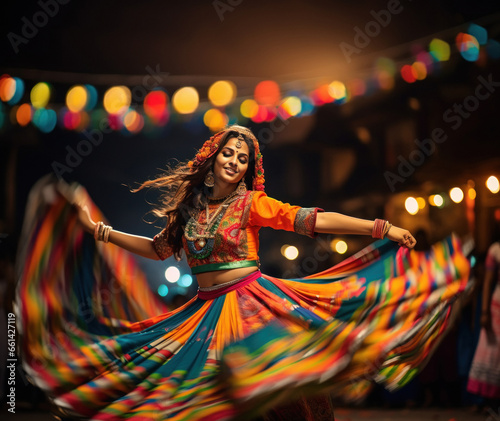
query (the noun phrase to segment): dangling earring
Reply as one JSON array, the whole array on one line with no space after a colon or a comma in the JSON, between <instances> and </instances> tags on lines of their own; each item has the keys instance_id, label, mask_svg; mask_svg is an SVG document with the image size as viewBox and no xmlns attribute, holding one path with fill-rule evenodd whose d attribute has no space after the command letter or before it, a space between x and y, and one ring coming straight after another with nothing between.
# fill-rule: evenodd
<instances>
[{"instance_id":1,"label":"dangling earring","mask_svg":"<svg viewBox=\"0 0 500 421\"><path fill-rule=\"evenodd\" d=\"M210 187L214 187L215 183L214 174L211 169L206 175L204 181L205 186Z\"/></svg>"},{"instance_id":2,"label":"dangling earring","mask_svg":"<svg viewBox=\"0 0 500 421\"><path fill-rule=\"evenodd\" d=\"M242 196L246 194L247 190L246 184L243 179L242 179L239 184L236 190L237 190L237 193Z\"/></svg>"}]
</instances>

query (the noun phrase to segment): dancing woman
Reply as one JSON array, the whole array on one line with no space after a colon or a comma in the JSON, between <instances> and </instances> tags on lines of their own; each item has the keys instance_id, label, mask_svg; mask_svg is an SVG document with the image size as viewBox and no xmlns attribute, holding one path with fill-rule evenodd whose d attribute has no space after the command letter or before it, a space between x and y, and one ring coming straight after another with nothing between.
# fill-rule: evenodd
<instances>
[{"instance_id":1,"label":"dancing woman","mask_svg":"<svg viewBox=\"0 0 500 421\"><path fill-rule=\"evenodd\" d=\"M166 191L155 215L166 218L166 227L152 239L119 232L98 219L101 215L88 199L85 205L80 196L72 208L55 187L50 203L45 205L35 192L30 205L37 210L37 223L27 222L23 233L28 245L20 254L28 263L21 270L18 298L24 335L22 348L25 369L34 383L45 389L57 408L67 414L95 419L141 419L206 420L247 418L333 420L332 406L325 393L353 399L365 396L374 380L394 389L406 383L426 360L446 328L452 306L467 282L469 266L455 237L436 245L431 254L411 251L416 242L410 232L382 220L369 221L313 208L290 206L265 195L262 158L256 138L248 128L231 126L208 139L192 161L180 164L161 177L144 183L139 189L156 186ZM320 233L370 235L381 240L331 269L306 278L287 280L270 277L259 272L259 229L263 227L287 230L313 237ZM164 313L152 295L144 291L144 282L123 271L123 261L107 249L113 245L154 260L185 256L199 284L198 295L176 311ZM58 291L30 299L32 288L50 285ZM49 245L42 234L51 236L56 229L60 231ZM44 327L43 320L50 316L59 320ZM119 286L110 297L110 279ZM48 260L37 254L44 249ZM95 236L84 235L79 226ZM49 347L57 348L54 356Z\"/></svg>"}]
</instances>

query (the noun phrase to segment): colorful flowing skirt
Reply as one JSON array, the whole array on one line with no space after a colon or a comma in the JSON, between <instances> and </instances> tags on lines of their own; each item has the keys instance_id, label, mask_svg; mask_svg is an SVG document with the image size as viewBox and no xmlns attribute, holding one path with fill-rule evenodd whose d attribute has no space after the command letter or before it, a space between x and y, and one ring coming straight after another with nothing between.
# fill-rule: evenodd
<instances>
[{"instance_id":1,"label":"colorful flowing skirt","mask_svg":"<svg viewBox=\"0 0 500 421\"><path fill-rule=\"evenodd\" d=\"M480 334L479 340L471 366L467 388L469 392L491 399L500 399L500 283L497 283L491 299L491 329L482 328Z\"/></svg>"},{"instance_id":2,"label":"colorful flowing skirt","mask_svg":"<svg viewBox=\"0 0 500 421\"><path fill-rule=\"evenodd\" d=\"M33 189L29 198L18 258L19 278L16 301L16 309L23 366L30 380L47 393L59 414L96 420L210 420L253 419L262 415L266 419L332 420L327 396L336 396L351 400L360 400L368 394L375 381L395 390L407 383L424 364L443 336L460 303L460 298L469 287L469 264L456 237L451 237L437 244L428 252L410 251L388 241L378 241L340 264L315 275L298 279L279 279L255 272L236 282L200 293L181 307L171 312L149 289L145 278L128 253L112 244L98 243L78 225L76 212L54 182L42 180ZM92 219L104 220L98 209L91 204Z\"/></svg>"}]
</instances>

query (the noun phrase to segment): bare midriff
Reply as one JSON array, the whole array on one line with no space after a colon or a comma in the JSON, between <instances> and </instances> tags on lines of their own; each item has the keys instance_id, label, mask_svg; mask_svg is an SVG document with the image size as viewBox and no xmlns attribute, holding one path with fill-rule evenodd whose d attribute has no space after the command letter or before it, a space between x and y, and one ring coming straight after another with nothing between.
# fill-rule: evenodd
<instances>
[{"instance_id":1,"label":"bare midriff","mask_svg":"<svg viewBox=\"0 0 500 421\"><path fill-rule=\"evenodd\" d=\"M199 286L203 288L221 284L231 281L235 279L243 277L259 269L257 266L249 266L251 267L246 267L231 269L221 270L208 272L198 273L196 276Z\"/></svg>"}]
</instances>

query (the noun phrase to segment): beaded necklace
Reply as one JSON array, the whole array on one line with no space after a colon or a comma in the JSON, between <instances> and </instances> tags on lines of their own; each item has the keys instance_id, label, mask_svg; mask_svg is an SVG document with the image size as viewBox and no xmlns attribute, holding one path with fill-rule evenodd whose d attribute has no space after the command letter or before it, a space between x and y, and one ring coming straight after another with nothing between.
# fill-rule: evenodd
<instances>
[{"instance_id":1,"label":"beaded necklace","mask_svg":"<svg viewBox=\"0 0 500 421\"><path fill-rule=\"evenodd\" d=\"M210 216L208 200L206 204L206 218L205 223L200 223L199 218L201 210L199 208L197 211L189 220L186 225L185 236L190 254L195 258L199 259L203 259L209 256L213 249L215 241L215 234L228 207L233 201L237 199L238 193L235 191L225 197L212 200L217 203L219 200L223 200L214 213Z\"/></svg>"},{"instance_id":2,"label":"beaded necklace","mask_svg":"<svg viewBox=\"0 0 500 421\"><path fill-rule=\"evenodd\" d=\"M238 194L237 190L234 190L234 191L225 196L219 197L208 197L208 201L213 204L218 203L220 203L231 197L236 196L234 195Z\"/></svg>"}]
</instances>

